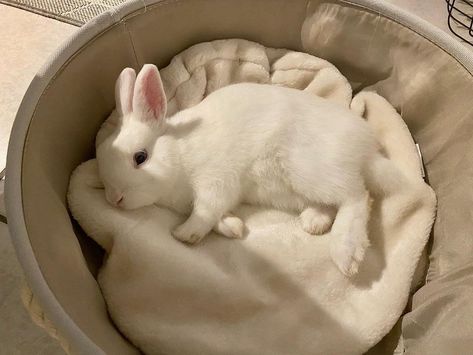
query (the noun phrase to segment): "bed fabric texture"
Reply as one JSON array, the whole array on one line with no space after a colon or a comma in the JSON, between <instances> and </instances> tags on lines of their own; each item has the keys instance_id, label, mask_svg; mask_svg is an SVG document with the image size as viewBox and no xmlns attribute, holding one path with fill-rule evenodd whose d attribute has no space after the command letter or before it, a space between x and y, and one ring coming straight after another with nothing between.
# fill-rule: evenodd
<instances>
[{"instance_id":1,"label":"bed fabric texture","mask_svg":"<svg viewBox=\"0 0 473 355\"><path fill-rule=\"evenodd\" d=\"M67 342L67 348L75 354L136 353L136 349L124 340L109 321L101 293L94 277L102 256L99 249L70 221L65 198L71 172L81 162L91 158L94 138L100 125L113 108L113 84L120 71L128 65L137 69L150 62L164 68L175 54L196 43L222 38L238 37L258 42L269 47L288 48L312 54L335 64L353 86L355 93L365 88L375 90L392 104L401 114L422 150L429 180L438 198L437 216L428 250L430 263L425 284L411 298L405 314L390 333L369 354L392 354L400 339L406 354L425 354L468 353L473 347L473 303L473 249L471 205L473 198L471 187L473 171L472 137L473 123L473 56L464 47L425 22L388 4L374 0L179 0L136 0L91 21L60 49L34 78L18 112L11 137L7 164L6 201L11 236L28 281L46 317Z\"/></svg>"},{"instance_id":2,"label":"bed fabric texture","mask_svg":"<svg viewBox=\"0 0 473 355\"><path fill-rule=\"evenodd\" d=\"M330 244L338 240L332 233L317 237L303 233L296 215L267 208L243 205L233 212L245 222L249 232L245 240L232 240L212 235L196 246L190 247L172 238L170 231L184 218L156 205L132 211L119 210L108 205L98 176L95 158L83 164L73 173L69 193L69 204L73 215L88 234L106 250L106 259L98 278L110 315L124 335L146 354L312 354L348 354L365 352L390 331L404 309L418 260L427 241L435 212L435 194L423 181L414 143L402 119L387 101L373 92L363 91L352 98L350 85L334 66L326 61L304 53L267 48L253 42L231 39L198 44L178 55L160 72L168 99L169 114L194 106L216 89L238 82L255 82L296 88L331 100L364 116L373 129L385 153L409 178L405 185L386 195L373 195L369 226L370 247L357 275L351 278L342 275L330 258ZM97 145L117 127L106 122L98 134Z\"/></svg>"}]
</instances>

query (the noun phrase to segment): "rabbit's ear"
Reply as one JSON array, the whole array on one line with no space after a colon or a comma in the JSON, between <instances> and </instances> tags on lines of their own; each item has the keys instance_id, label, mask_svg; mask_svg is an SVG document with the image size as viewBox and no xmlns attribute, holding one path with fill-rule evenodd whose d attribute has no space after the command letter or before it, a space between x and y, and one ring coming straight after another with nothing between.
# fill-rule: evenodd
<instances>
[{"instance_id":1,"label":"rabbit's ear","mask_svg":"<svg viewBox=\"0 0 473 355\"><path fill-rule=\"evenodd\" d=\"M132 113L132 104L134 85L135 87L136 74L135 70L131 68L125 68L120 74L116 82L115 91L116 109L120 117Z\"/></svg>"},{"instance_id":2,"label":"rabbit's ear","mask_svg":"<svg viewBox=\"0 0 473 355\"><path fill-rule=\"evenodd\" d=\"M162 82L159 72L156 66L151 64L145 64L139 73L136 80L133 97L133 112L136 114L142 119L149 121L159 122L163 120L165 116L167 104Z\"/></svg>"}]
</instances>

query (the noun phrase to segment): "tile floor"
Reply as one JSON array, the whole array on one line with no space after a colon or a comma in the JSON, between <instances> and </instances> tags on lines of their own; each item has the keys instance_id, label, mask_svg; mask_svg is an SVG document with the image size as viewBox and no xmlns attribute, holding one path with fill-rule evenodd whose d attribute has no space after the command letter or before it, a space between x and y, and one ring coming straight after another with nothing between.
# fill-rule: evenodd
<instances>
[{"instance_id":1,"label":"tile floor","mask_svg":"<svg viewBox=\"0 0 473 355\"><path fill-rule=\"evenodd\" d=\"M76 31L77 27L5 5L0 5L0 21L1 25L0 40L1 57L0 64L0 167L5 166L7 145L12 124L22 98L30 82L45 60L62 42L66 38Z\"/></svg>"},{"instance_id":2,"label":"tile floor","mask_svg":"<svg viewBox=\"0 0 473 355\"><path fill-rule=\"evenodd\" d=\"M5 165L7 144L11 127L22 97L35 73L49 55L61 42L77 29L76 27L11 7L0 5L0 54L0 172ZM0 223L0 354L20 354L24 355L35 354L55 355L63 353L59 346L45 334L42 330L31 323L27 314L23 308L19 296L19 291L22 280L22 273L15 257L6 226ZM447 31L445 0L384 0L404 8L420 16ZM3 188L0 186L0 200L2 200ZM0 211L4 208L0 201Z\"/></svg>"}]
</instances>

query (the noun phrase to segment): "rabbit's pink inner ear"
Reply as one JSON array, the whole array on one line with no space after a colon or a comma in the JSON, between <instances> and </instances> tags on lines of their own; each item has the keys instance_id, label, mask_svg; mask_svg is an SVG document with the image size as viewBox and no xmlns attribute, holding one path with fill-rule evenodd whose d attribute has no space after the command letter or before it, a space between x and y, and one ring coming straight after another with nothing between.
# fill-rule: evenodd
<instances>
[{"instance_id":1,"label":"rabbit's pink inner ear","mask_svg":"<svg viewBox=\"0 0 473 355\"><path fill-rule=\"evenodd\" d=\"M165 104L165 100L163 91L161 81L157 72L152 71L145 77L144 88L143 93L148 107L152 112L155 119L160 119L163 112L163 109Z\"/></svg>"},{"instance_id":2,"label":"rabbit's pink inner ear","mask_svg":"<svg viewBox=\"0 0 473 355\"><path fill-rule=\"evenodd\" d=\"M132 104L133 94L136 77L136 73L134 69L130 68L125 68L121 73L116 83L115 92L116 107L119 114L122 115L126 115L132 112Z\"/></svg>"},{"instance_id":3,"label":"rabbit's pink inner ear","mask_svg":"<svg viewBox=\"0 0 473 355\"><path fill-rule=\"evenodd\" d=\"M139 111L141 117L145 119L160 120L164 118L166 110L166 98L158 69L154 65L146 64L138 75L133 98L133 108L134 112Z\"/></svg>"}]
</instances>

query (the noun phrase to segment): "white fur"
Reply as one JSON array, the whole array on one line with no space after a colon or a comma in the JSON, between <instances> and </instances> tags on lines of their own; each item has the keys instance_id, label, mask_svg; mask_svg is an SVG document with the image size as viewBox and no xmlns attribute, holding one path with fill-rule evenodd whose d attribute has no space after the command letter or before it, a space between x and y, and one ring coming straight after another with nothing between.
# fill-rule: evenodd
<instances>
[{"instance_id":1,"label":"white fur","mask_svg":"<svg viewBox=\"0 0 473 355\"><path fill-rule=\"evenodd\" d=\"M115 205L119 199L121 208L132 209L156 203L190 215L187 221L173 230L173 236L184 242L193 243L198 242L213 229L229 237L241 237L242 228L217 227L225 225L221 218L242 203L261 205L302 212L302 228L314 234L326 232L331 222L326 215L317 213L319 209L331 207L339 210L333 226L336 238L333 242L332 255L334 261L345 275L355 274L368 246L367 229L369 210L369 194L365 187L365 176L373 161L383 159L378 152L378 144L366 122L351 111L332 102L295 89L250 83L227 86L212 93L196 106L182 111L165 119L165 95L157 68L147 64L139 73L133 89L128 82L132 76L126 68L117 82L117 104L133 101L132 112L118 106L118 112L125 112L119 119L119 128L97 148L97 157L108 200ZM145 148L150 154L148 161L138 168L133 165L133 154Z\"/></svg>"}]
</instances>

